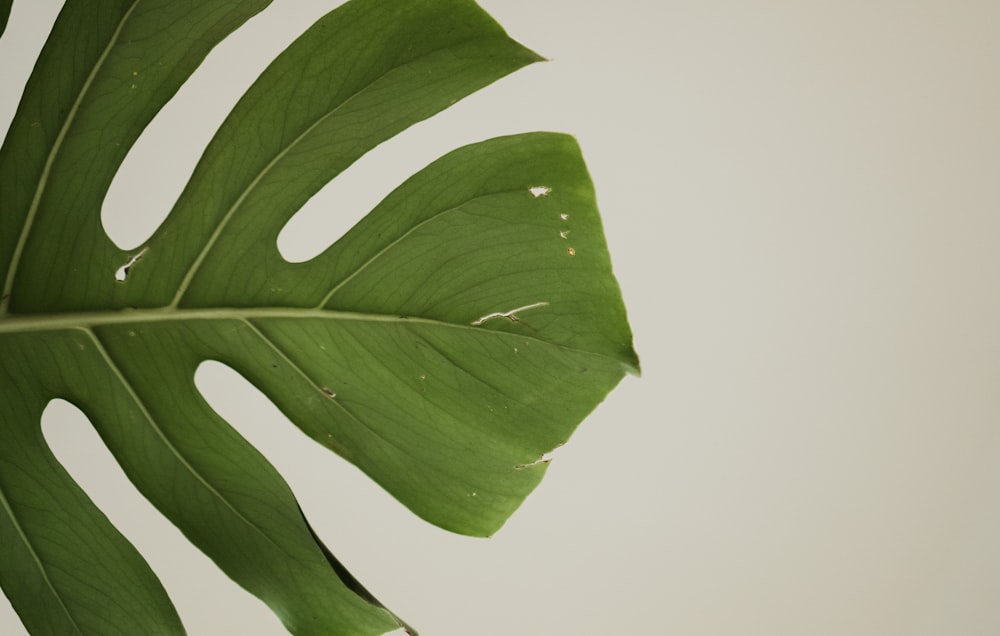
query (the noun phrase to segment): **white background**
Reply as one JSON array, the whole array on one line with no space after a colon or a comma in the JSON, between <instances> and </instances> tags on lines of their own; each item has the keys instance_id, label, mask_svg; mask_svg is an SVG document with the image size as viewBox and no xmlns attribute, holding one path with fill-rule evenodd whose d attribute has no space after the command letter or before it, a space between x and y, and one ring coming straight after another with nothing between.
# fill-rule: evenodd
<instances>
[{"instance_id":1,"label":"white background","mask_svg":"<svg viewBox=\"0 0 1000 636\"><path fill-rule=\"evenodd\" d=\"M406 176L455 146L501 134L540 129L570 131L580 139L597 186L609 244L645 369L642 379L627 378L557 454L545 481L495 538L480 541L451 535L417 519L346 463L314 446L230 371L206 364L197 378L213 405L264 451L290 482L325 542L377 596L427 636L682 634L994 635L1000 632L1000 30L1000 3L968 0L814 1L481 0L514 37L554 61L522 70L379 148L314 198L282 238L282 250L299 256L321 250ZM218 49L137 145L105 203L109 231L124 247L138 245L171 205L202 148L233 102L269 60L336 0L279 0ZM193 635L284 633L264 606L229 582L130 488L90 428L69 406L56 404L47 414L45 430L58 455L152 563ZM57 1L18 0L0 51L0 120L8 123ZM19 621L0 596L0 634L19 634Z\"/></svg>"}]
</instances>

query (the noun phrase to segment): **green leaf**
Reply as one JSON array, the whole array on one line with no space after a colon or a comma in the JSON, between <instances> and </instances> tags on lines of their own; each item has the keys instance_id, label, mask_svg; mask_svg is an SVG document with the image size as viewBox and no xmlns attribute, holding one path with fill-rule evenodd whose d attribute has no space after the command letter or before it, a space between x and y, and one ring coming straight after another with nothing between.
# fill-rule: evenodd
<instances>
[{"instance_id":1,"label":"green leaf","mask_svg":"<svg viewBox=\"0 0 1000 636\"><path fill-rule=\"evenodd\" d=\"M32 633L175 633L182 629L170 602L149 567L57 463L39 430L40 413L51 398L65 398L83 409L136 488L234 580L269 604L293 634L379 634L403 625L344 569L311 529L290 490L270 464L204 401L193 382L194 370L205 359L227 363L265 392L306 434L358 466L422 518L449 530L483 537L496 531L544 476L546 452L566 441L576 426L638 362L603 236L592 185L574 139L561 134L537 133L494 139L455 150L409 179L328 250L307 263L288 264L277 252L275 237L290 217L320 188L373 146L539 57L515 42L470 0L354 0L327 14L278 57L238 103L204 153L168 218L139 251L123 253L101 229L100 207L114 174L142 130L217 42L268 3L206 1L67 1L37 64L0 154L0 262L4 266L0 324L0 584Z\"/></svg>"},{"instance_id":2,"label":"green leaf","mask_svg":"<svg viewBox=\"0 0 1000 636\"><path fill-rule=\"evenodd\" d=\"M4 33L9 17L13 0L0 0L0 34Z\"/></svg>"}]
</instances>

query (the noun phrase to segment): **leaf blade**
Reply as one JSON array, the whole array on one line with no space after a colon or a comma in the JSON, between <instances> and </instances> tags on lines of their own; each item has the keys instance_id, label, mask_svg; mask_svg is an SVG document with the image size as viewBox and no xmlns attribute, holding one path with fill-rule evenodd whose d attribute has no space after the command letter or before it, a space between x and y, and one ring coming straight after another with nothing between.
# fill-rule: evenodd
<instances>
[{"instance_id":1,"label":"leaf blade","mask_svg":"<svg viewBox=\"0 0 1000 636\"><path fill-rule=\"evenodd\" d=\"M130 543L118 532L52 456L41 434L39 419L47 400L60 394L71 398L76 392L66 383L88 364L80 358L88 353L78 348L83 340L73 332L39 335L0 336L3 353L0 362L0 419L4 424L4 444L0 445L0 488L3 500L0 512L0 543L4 566L0 571L0 583L27 627L37 634L101 633L114 634L172 634L184 631L178 616L158 580ZM59 351L73 353L69 361L60 360ZM28 367L35 372L30 377L23 372Z\"/></svg>"},{"instance_id":2,"label":"leaf blade","mask_svg":"<svg viewBox=\"0 0 1000 636\"><path fill-rule=\"evenodd\" d=\"M353 0L319 21L262 75L217 134L169 218L143 249L143 263L120 284L111 275L127 257L104 236L99 220L100 200L127 147L216 40L265 4L104 0L121 13L84 84L97 88L66 90L75 118L31 102L48 83L39 74L0 153L0 185L17 181L16 150L29 146L44 159L33 203L0 194L5 229L24 230L15 244L0 242L10 292L0 313L0 342L20 354L29 376L47 367L26 354L74 360L42 385L82 406L133 484L231 577L268 603L295 634L347 629L372 634L404 625L362 588L315 536L288 487L266 460L207 405L193 385L194 368L205 359L224 361L261 388L307 434L359 466L413 511L439 526L475 536L495 533L547 470L544 453L559 445L638 361L601 229L593 189L575 141L564 135L537 133L481 142L446 155L397 189L372 214L316 260L295 265L282 261L273 241L284 222L319 187L374 145L509 72L541 58L512 40L471 0ZM158 74L144 93L128 48L141 35L160 39L143 53L143 74L164 49L178 61L176 72ZM101 549L129 562L133 578L153 575L107 523ZM161 27L167 18L202 35L176 43ZM54 140L30 125L39 112L61 126ZM165 599L155 578L136 583L142 598ZM59 22L64 33L86 2L70 0ZM39 610L19 591L16 605L34 620L51 609ZM4 432L22 424L13 414L0 412ZM53 35L52 59L71 49ZM142 619L177 627L140 608ZM67 608L88 590L69 589ZM46 536L44 523L22 537ZM123 100L122 86L144 98ZM17 520L8 496L6 521ZM82 505L81 519L100 512ZM0 367L12 378L17 366Z\"/></svg>"},{"instance_id":3,"label":"leaf blade","mask_svg":"<svg viewBox=\"0 0 1000 636\"><path fill-rule=\"evenodd\" d=\"M4 34L8 22L13 0L0 0L0 35Z\"/></svg>"},{"instance_id":4,"label":"leaf blade","mask_svg":"<svg viewBox=\"0 0 1000 636\"><path fill-rule=\"evenodd\" d=\"M159 293L173 306L246 305L248 296L269 286L245 272L259 269L259 258L268 258L267 271L275 272L284 266L275 248L277 233L294 212L323 185L377 144L495 80L541 58L508 37L496 23L475 4L461 0L387 0L379 3L349 2L324 17L274 61L242 99L214 139L168 219L150 243L150 256L165 260L156 275L132 282L125 288L143 297ZM272 296L267 304L283 304ZM310 80L321 75L323 82Z\"/></svg>"},{"instance_id":5,"label":"leaf blade","mask_svg":"<svg viewBox=\"0 0 1000 636\"><path fill-rule=\"evenodd\" d=\"M95 419L95 426L135 486L232 579L267 603L293 633L322 633L325 625L352 625L359 633L378 634L397 626L390 614L360 598L347 587L317 545L289 488L265 458L224 421L201 398L192 380L197 364L210 357L207 341L225 345L242 326L241 322L221 321L201 324L196 332L182 323L106 327L95 330L111 370L135 404L138 415ZM105 413L127 401L113 395L92 398L93 410ZM141 421L150 423L140 430ZM155 367L146 363L157 359Z\"/></svg>"},{"instance_id":6,"label":"leaf blade","mask_svg":"<svg viewBox=\"0 0 1000 636\"><path fill-rule=\"evenodd\" d=\"M104 195L122 160L143 129L218 42L269 4L271 0L181 0L102 0L99 6L86 0L67 0L38 59L0 153L0 253L5 277L0 312L33 312L86 307L101 308L114 304L118 290L106 283L127 257L104 233L99 216ZM78 225L75 232L65 232L68 217ZM19 268L31 271L29 275L17 276Z\"/></svg>"}]
</instances>

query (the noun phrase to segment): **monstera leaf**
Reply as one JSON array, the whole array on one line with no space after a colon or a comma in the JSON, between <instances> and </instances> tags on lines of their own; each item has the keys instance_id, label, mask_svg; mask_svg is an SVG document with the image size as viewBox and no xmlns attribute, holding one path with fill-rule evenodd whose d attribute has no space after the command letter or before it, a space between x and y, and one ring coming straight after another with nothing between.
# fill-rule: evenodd
<instances>
[{"instance_id":1,"label":"monstera leaf","mask_svg":"<svg viewBox=\"0 0 1000 636\"><path fill-rule=\"evenodd\" d=\"M543 477L543 454L561 443L627 372L638 369L619 289L613 277L589 177L572 138L542 132L490 140L453 151L409 179L328 250L307 263L286 263L276 248L277 233L308 198L365 152L398 132L539 57L512 40L471 0L352 0L323 17L272 63L237 105L210 143L167 219L141 248L126 254L106 237L99 217L113 175L142 130L217 42L269 3L262 0L67 0L32 74L0 155L0 514L0 584L30 632L40 634L158 634L184 631L172 604L146 563L58 464L40 432L40 414L51 398L66 398L85 412L136 488L235 581L270 605L291 632L305 634L378 634L403 625L348 574L312 531L288 487L268 462L206 404L192 381L196 367L205 360L220 360L248 378L309 436L359 467L419 516L448 530L477 536L494 533Z\"/></svg>"}]
</instances>

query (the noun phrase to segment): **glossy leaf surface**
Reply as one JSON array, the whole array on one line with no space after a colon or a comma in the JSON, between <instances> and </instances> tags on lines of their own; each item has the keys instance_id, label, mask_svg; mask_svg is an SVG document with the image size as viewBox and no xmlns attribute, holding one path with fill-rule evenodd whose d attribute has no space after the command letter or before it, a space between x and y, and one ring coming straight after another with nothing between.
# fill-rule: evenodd
<instances>
[{"instance_id":1,"label":"glossy leaf surface","mask_svg":"<svg viewBox=\"0 0 1000 636\"><path fill-rule=\"evenodd\" d=\"M288 487L268 462L205 402L192 382L196 366L207 359L227 363L260 388L308 435L358 466L418 515L444 528L474 536L494 533L543 477L543 454L560 444L627 372L638 368L621 297L612 273L590 181L574 140L562 134L536 133L496 139L455 150L409 179L333 246L308 263L289 264L277 253L276 236L285 223L322 186L376 144L518 68L538 60L468 0L353 0L318 21L262 74L217 132L165 223L139 251L123 253L104 235L99 214L108 185L137 136L215 44L268 2L68 1L43 51L0 154L0 257L3 285L0 328L0 584L32 633L177 633L183 627L150 568L57 463L42 437L38 420L49 399L64 398L81 407L136 487L234 580L267 602L294 634L380 634L402 624L346 573L309 527Z\"/></svg>"}]
</instances>

